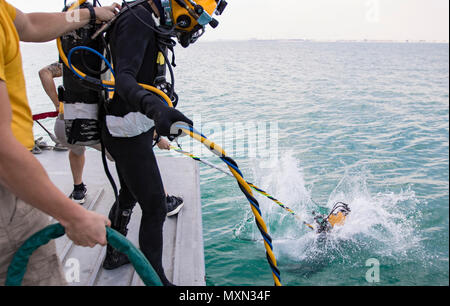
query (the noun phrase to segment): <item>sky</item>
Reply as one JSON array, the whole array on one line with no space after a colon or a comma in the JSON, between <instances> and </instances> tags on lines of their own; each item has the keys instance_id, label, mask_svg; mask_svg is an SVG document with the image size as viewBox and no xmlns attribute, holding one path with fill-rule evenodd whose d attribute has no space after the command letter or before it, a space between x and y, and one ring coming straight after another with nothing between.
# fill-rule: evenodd
<instances>
[{"instance_id":1,"label":"sky","mask_svg":"<svg viewBox=\"0 0 450 306\"><path fill-rule=\"evenodd\" d=\"M325 40L369 40L422 41L449 41L449 0L228 0L229 5L222 16L217 17L221 24L216 30L209 29L202 40L237 40L260 39L302 39ZM6 0L24 12L43 11L61 11L64 0ZM103 4L110 4L113 0L99 0Z\"/></svg>"}]
</instances>

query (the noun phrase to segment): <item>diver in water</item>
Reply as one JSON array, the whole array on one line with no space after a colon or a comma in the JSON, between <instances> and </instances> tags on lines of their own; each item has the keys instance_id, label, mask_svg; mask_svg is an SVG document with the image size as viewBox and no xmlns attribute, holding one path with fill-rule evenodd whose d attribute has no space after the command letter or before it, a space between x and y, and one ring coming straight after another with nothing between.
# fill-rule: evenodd
<instances>
[{"instance_id":1,"label":"diver in water","mask_svg":"<svg viewBox=\"0 0 450 306\"><path fill-rule=\"evenodd\" d=\"M173 284L166 277L162 264L163 242L163 225L167 214L166 197L161 177L153 150L154 135L173 137L179 136L182 132L171 128L176 123L193 126L193 122L176 109L168 107L167 103L157 95L144 89L138 83L157 86L158 72L158 63L163 52L167 63L167 49L173 49L172 37L176 37L182 46L186 47L195 41L204 31L205 26L209 23L213 26L217 26L217 21L210 16L217 10L226 6L226 2L217 0L198 0L194 7L193 1L149 0L151 1L136 1L122 4L124 11L108 31L107 38L111 51L115 74L115 92L113 98L105 106L105 112L102 124L102 137L105 147L115 160L121 186L119 196L110 213L113 228L126 235L133 208L138 202L143 212L140 226L139 239L140 248L154 268L164 285L169 286ZM114 269L130 262L126 256L108 246L107 253L103 266L106 269ZM171 99L175 96L172 89L169 95Z\"/></svg>"}]
</instances>

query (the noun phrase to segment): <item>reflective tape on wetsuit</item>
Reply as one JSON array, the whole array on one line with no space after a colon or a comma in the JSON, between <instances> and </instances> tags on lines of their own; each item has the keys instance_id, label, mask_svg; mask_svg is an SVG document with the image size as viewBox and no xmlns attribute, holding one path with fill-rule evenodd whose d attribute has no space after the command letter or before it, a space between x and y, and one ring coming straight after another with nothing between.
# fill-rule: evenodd
<instances>
[{"instance_id":1,"label":"reflective tape on wetsuit","mask_svg":"<svg viewBox=\"0 0 450 306\"><path fill-rule=\"evenodd\" d=\"M98 104L75 103L65 103L64 106L64 119L67 120L85 119L92 120L98 120L98 108L99 108Z\"/></svg>"},{"instance_id":2,"label":"reflective tape on wetsuit","mask_svg":"<svg viewBox=\"0 0 450 306\"><path fill-rule=\"evenodd\" d=\"M110 115L106 116L106 123L110 134L114 137L129 138L137 136L150 130L155 125L154 121L150 119L145 115L139 112L132 112L134 113L129 113L124 117L118 117Z\"/></svg>"}]
</instances>

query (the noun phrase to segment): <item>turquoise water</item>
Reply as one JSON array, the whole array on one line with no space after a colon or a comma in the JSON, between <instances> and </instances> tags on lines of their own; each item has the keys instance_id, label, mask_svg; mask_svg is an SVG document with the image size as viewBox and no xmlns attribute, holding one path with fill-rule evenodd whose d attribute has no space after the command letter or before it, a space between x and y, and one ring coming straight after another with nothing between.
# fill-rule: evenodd
<instances>
[{"instance_id":1,"label":"turquoise water","mask_svg":"<svg viewBox=\"0 0 450 306\"><path fill-rule=\"evenodd\" d=\"M236 160L247 179L270 193L297 212L301 219L310 222L312 210L327 212L337 200L350 204L352 211L345 225L332 233L325 245L318 243L317 236L271 201L258 195L263 215L274 243L274 249L284 285L369 285L366 279L366 260L374 258L380 263L380 285L449 285L449 44L343 43L318 43L287 41L202 42L187 49L177 49L177 89L181 99L180 109L196 121L196 128L223 146ZM273 285L272 275L266 260L262 239L255 225L249 205L234 180L215 170L201 165L201 180L207 285ZM37 69L44 63L53 61L56 57L53 45L34 46L23 45L26 73L29 77L28 92L35 113L49 109L49 104L36 78ZM183 147L195 151L207 160L222 166L215 156L183 139ZM269 149L252 151L254 135L259 135L256 139L270 145ZM261 127L252 135L252 126Z\"/></svg>"}]
</instances>

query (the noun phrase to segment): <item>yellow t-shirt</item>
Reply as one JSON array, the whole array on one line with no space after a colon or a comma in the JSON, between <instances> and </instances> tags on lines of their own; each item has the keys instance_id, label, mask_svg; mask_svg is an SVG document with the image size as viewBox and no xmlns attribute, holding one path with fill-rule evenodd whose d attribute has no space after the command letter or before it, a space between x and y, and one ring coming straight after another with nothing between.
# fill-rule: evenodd
<instances>
[{"instance_id":1,"label":"yellow t-shirt","mask_svg":"<svg viewBox=\"0 0 450 306\"><path fill-rule=\"evenodd\" d=\"M27 99L26 88L22 65L22 59L20 51L19 38L17 31L14 25L14 20L16 16L16 12L15 8L4 0L0 0L0 79L6 83L7 88L12 110L12 132L18 141L27 148L31 150L34 146L33 123L32 114Z\"/></svg>"}]
</instances>

